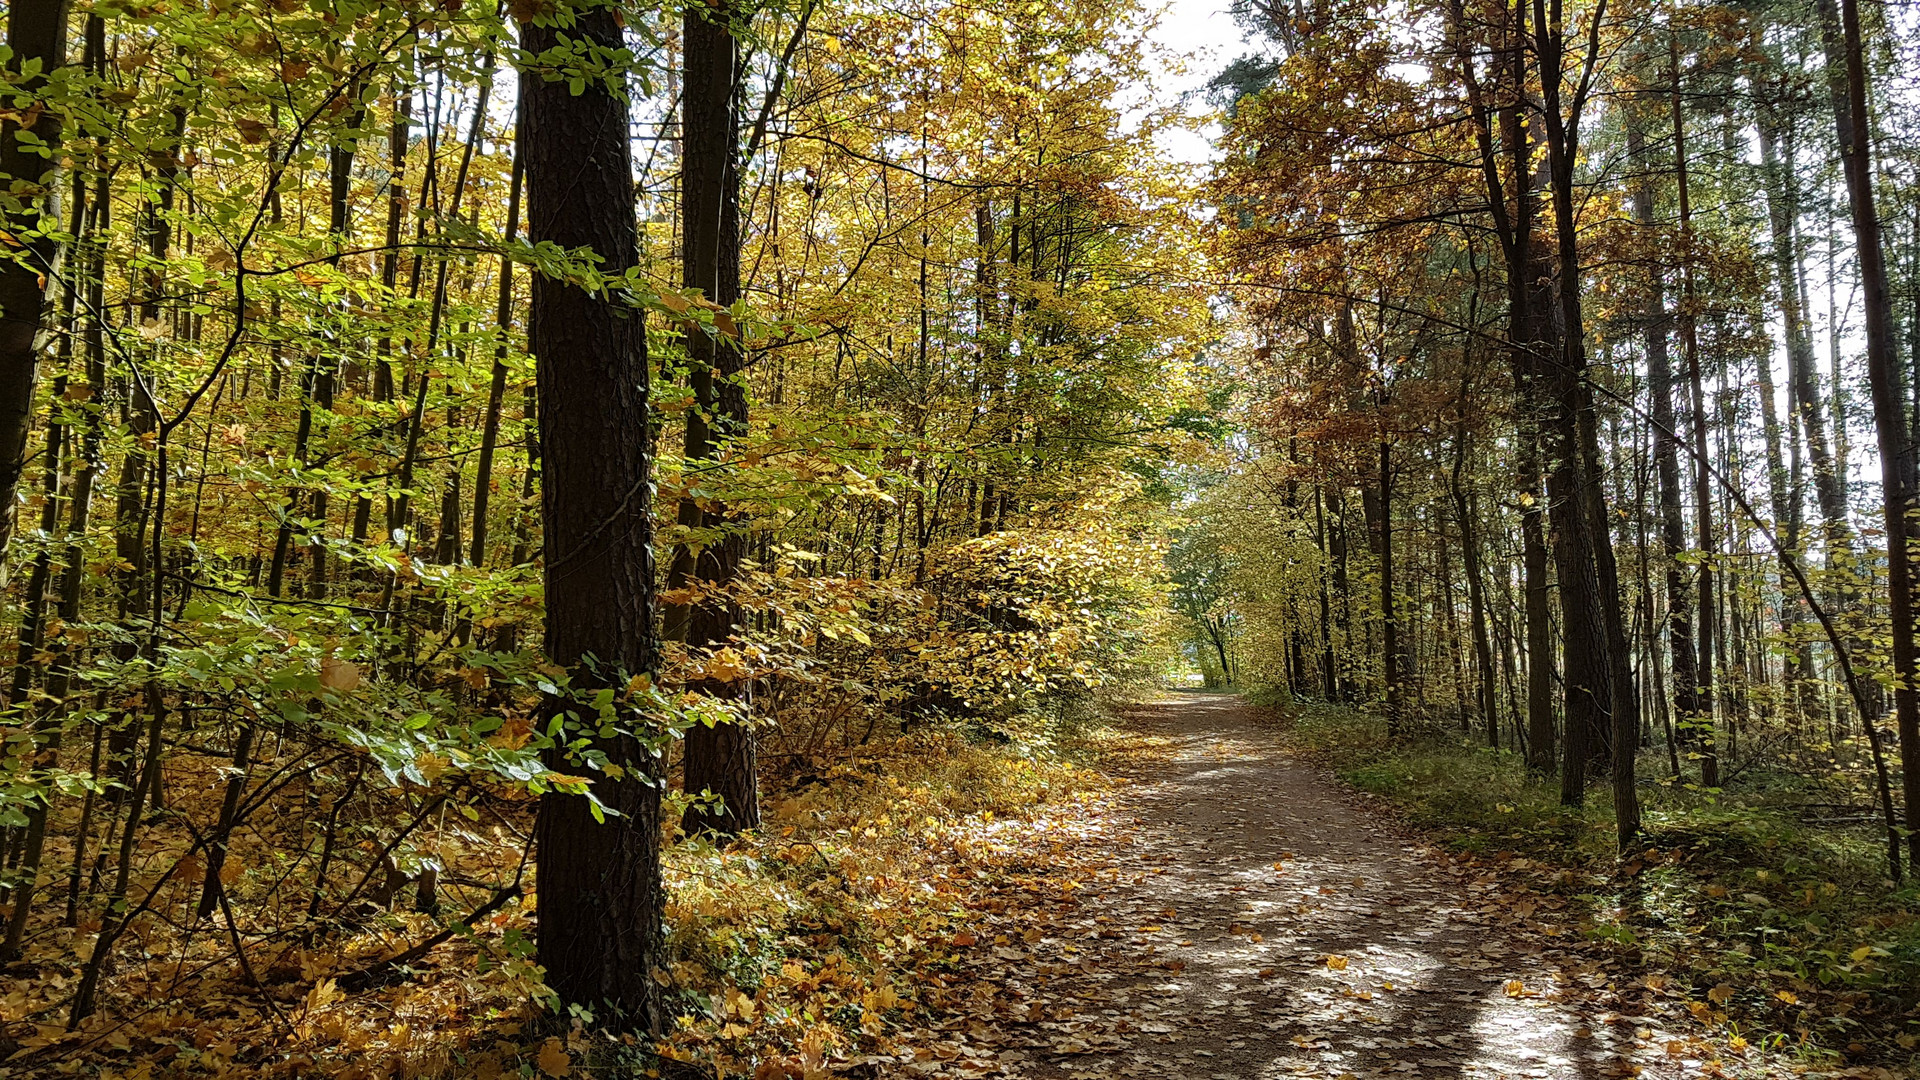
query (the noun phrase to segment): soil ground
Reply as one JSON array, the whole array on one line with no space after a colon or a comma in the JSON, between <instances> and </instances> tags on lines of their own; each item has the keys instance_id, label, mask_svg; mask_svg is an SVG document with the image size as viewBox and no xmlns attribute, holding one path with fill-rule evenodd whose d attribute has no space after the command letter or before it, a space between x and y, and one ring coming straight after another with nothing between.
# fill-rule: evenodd
<instances>
[{"instance_id":1,"label":"soil ground","mask_svg":"<svg viewBox=\"0 0 1920 1080\"><path fill-rule=\"evenodd\" d=\"M1121 766L1127 782L1100 823L1071 842L1076 848L1101 847L1105 869L1081 892L1075 918L1034 923L1015 906L981 921L983 965L1000 968L1001 999L1027 1003L1020 1023L999 1025L984 1075L1042 1078L1170 1077L1227 1080L1281 1078L1564 1078L1791 1075L1799 1070L1685 1031L1684 1011L1627 971L1611 968L1535 907L1553 901L1506 892L1497 881L1460 868L1288 748L1282 734L1254 707L1222 694L1175 693L1126 715L1129 741L1147 748Z\"/></svg>"}]
</instances>

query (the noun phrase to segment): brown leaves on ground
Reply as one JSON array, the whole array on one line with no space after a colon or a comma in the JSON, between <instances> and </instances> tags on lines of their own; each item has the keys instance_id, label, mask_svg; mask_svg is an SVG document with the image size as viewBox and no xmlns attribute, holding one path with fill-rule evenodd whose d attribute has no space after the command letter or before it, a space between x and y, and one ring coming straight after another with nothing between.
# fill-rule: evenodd
<instances>
[{"instance_id":1,"label":"brown leaves on ground","mask_svg":"<svg viewBox=\"0 0 1920 1080\"><path fill-rule=\"evenodd\" d=\"M1154 818L1155 774L1187 749L1149 728L1107 741L1104 771L1023 759L946 736L904 738L816 768L808 782L769 795L765 833L725 848L682 843L668 852L673 965L658 973L674 1022L657 1048L574 1032L546 1036L528 1009L530 904L511 904L436 950L395 984L350 994L340 977L429 934L430 916L385 912L354 938L292 953L260 971L261 988L231 963L219 936L149 927L147 963L113 973L119 990L145 1007L98 1017L70 1036L56 1025L61 979L41 979L0 999L13 1041L2 1075L27 1076L59 1057L111 1077L326 1076L340 1080L442 1076L583 1076L625 1061L666 1076L823 1080L835 1076L1011 1077L1212 1075L1246 1053L1391 1080L1456 1069L1476 1051L1445 1031L1458 1001L1497 999L1517 1017L1555 1017L1568 1046L1603 1046L1620 1075L1742 1075L1778 1067L1733 1009L1771 1008L1785 1026L1810 1009L1845 1009L1844 995L1792 980L1700 982L1650 964L1644 952L1595 936L1573 893L1593 884L1559 866L1510 854L1403 853L1387 832L1355 834L1405 872L1357 871L1294 839L1244 849L1249 876L1209 885L1213 835L1189 836ZM1367 928L1433 922L1459 928L1426 950L1436 968L1412 968L1368 938L1326 949L1304 935L1357 918ZM1202 776L1236 764L1235 750L1205 750ZM1276 821L1329 812L1325 804L1275 810ZM1177 879L1199 881L1201 892L1179 894Z\"/></svg>"}]
</instances>

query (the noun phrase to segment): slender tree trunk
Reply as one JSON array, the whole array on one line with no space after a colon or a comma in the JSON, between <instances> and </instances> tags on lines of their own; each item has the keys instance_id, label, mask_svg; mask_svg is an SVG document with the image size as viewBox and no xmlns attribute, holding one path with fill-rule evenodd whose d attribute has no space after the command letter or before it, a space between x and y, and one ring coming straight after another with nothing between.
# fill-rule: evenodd
<instances>
[{"instance_id":1,"label":"slender tree trunk","mask_svg":"<svg viewBox=\"0 0 1920 1080\"><path fill-rule=\"evenodd\" d=\"M1328 576L1324 571L1319 577L1317 592L1321 641L1321 689L1326 702L1340 701L1331 611L1330 586ZM1315 529L1316 540L1325 562L1331 564L1331 556L1323 493L1317 484L1314 493Z\"/></svg>"},{"instance_id":2,"label":"slender tree trunk","mask_svg":"<svg viewBox=\"0 0 1920 1080\"><path fill-rule=\"evenodd\" d=\"M381 260L381 296L392 297L397 286L400 254L401 230L408 201L404 177L410 134L410 116L411 90L406 83L404 63L392 81L393 112L388 137L387 211ZM397 390L391 361L393 344L391 336L381 336L376 347L376 363L372 375L372 397L376 403L393 401ZM363 494L356 502L351 535L356 546L368 539L371 526L372 496ZM382 543L390 542L393 538L389 535L380 537Z\"/></svg>"},{"instance_id":3,"label":"slender tree trunk","mask_svg":"<svg viewBox=\"0 0 1920 1080\"><path fill-rule=\"evenodd\" d=\"M352 227L350 199L354 158L357 148L355 141L347 138L329 148L329 228L332 235L333 248L328 257L329 266L337 270L343 249L351 239ZM313 396L322 416L330 416L333 410L339 363L335 357L323 357L315 366ZM328 580L327 548L322 542L311 546L309 595L315 599L325 598ZM314 488L312 495L312 515L320 531L326 532L329 515L329 496L325 485ZM353 113L349 128L357 130L364 120L365 111L360 101L361 85L357 81L351 90Z\"/></svg>"},{"instance_id":4,"label":"slender tree trunk","mask_svg":"<svg viewBox=\"0 0 1920 1080\"><path fill-rule=\"evenodd\" d=\"M1506 270L1508 361L1520 404L1516 425L1527 670L1527 713L1524 740L1529 769L1550 774L1555 763L1550 582L1540 483L1540 411L1542 368L1554 349L1545 283L1549 278L1535 235L1538 212L1537 125L1527 123L1527 0L1515 0L1501 11L1505 20L1494 28L1489 83L1482 84L1464 5L1456 0L1449 9L1453 51L1468 97L1490 212L1502 250Z\"/></svg>"},{"instance_id":5,"label":"slender tree trunk","mask_svg":"<svg viewBox=\"0 0 1920 1080\"><path fill-rule=\"evenodd\" d=\"M1771 509L1780 539L1779 622L1787 651L1781 702L1796 733L1818 707L1818 692L1814 682L1813 644L1804 637L1805 610L1790 563L1800 559L1804 539L1799 446L1781 418L1771 354L1757 357L1759 376L1757 389L1763 412ZM1809 365L1811 349L1795 279L1794 222L1799 213L1788 195L1794 181L1782 175L1773 105L1763 99L1758 107L1763 180L1768 202L1770 237L1788 360L1788 400L1786 417L1790 424L1798 415L1792 383L1796 352L1806 353Z\"/></svg>"},{"instance_id":6,"label":"slender tree trunk","mask_svg":"<svg viewBox=\"0 0 1920 1080\"><path fill-rule=\"evenodd\" d=\"M738 48L731 23L741 12L731 3L689 7L683 19L685 74L682 110L683 280L716 304L730 305L739 297L738 153ZM742 712L734 722L697 726L687 732L683 769L685 791L692 796L704 792L718 796L721 802L690 804L682 823L687 832L709 831L728 836L759 825L756 737L748 718L750 679L722 677L699 680L694 688L712 697L735 702ZM740 617L738 606L726 594L737 577L746 539L725 508L689 498L681 501L678 520L700 537L678 549L669 576L670 588L711 594L676 606L668 619L669 635L683 639L693 655L726 646ZM689 462L719 462L727 445L746 432L746 397L738 377L743 359L737 342L720 325L712 335L699 325L687 327L688 379L695 393L696 407L686 413L685 456ZM875 528L876 560L884 531L883 518Z\"/></svg>"},{"instance_id":7,"label":"slender tree trunk","mask_svg":"<svg viewBox=\"0 0 1920 1080\"><path fill-rule=\"evenodd\" d=\"M1679 55L1675 44L1670 102L1675 152L1675 175L1683 266L1683 295L1678 316L1687 373L1692 419L1689 433L1693 443L1696 533L1700 561L1697 574L1698 616L1696 630L1698 635L1696 709L1685 717L1700 739L1702 785L1716 788L1720 782L1716 724L1717 613L1714 560L1716 549L1711 482L1707 470L1706 412L1697 333L1695 277L1693 267L1691 209L1687 154L1679 81Z\"/></svg>"},{"instance_id":8,"label":"slender tree trunk","mask_svg":"<svg viewBox=\"0 0 1920 1080\"><path fill-rule=\"evenodd\" d=\"M500 261L498 291L495 317L497 340L477 466L472 512L473 522L469 561L476 569L486 564L493 465L497 446L508 371L505 361L513 318L512 259L504 254ZM512 167L505 233L505 241L512 242L518 233L524 170L516 138L515 159Z\"/></svg>"},{"instance_id":9,"label":"slender tree trunk","mask_svg":"<svg viewBox=\"0 0 1920 1080\"><path fill-rule=\"evenodd\" d=\"M1499 747L1498 713L1495 698L1495 670L1488 624L1479 549L1474 522L1474 501L1464 482L1467 437L1463 431L1456 435L1455 463L1450 484L1456 520L1459 526L1469 609L1469 620L1473 643L1477 683L1475 698L1489 747Z\"/></svg>"},{"instance_id":10,"label":"slender tree trunk","mask_svg":"<svg viewBox=\"0 0 1920 1080\"><path fill-rule=\"evenodd\" d=\"M1363 491L1363 506L1368 522L1369 538L1379 573L1379 600L1382 620L1385 703L1390 737L1399 737L1405 722L1404 678L1406 665L1402 649L1402 634L1396 607L1392 523L1393 504L1391 451L1388 443L1382 440L1377 447L1377 472L1373 485Z\"/></svg>"},{"instance_id":11,"label":"slender tree trunk","mask_svg":"<svg viewBox=\"0 0 1920 1080\"><path fill-rule=\"evenodd\" d=\"M1646 348L1650 410L1653 422L1652 449L1658 492L1661 538L1664 552L1667 637L1676 713L1685 718L1697 714L1699 681L1692 623L1692 591L1681 559L1687 549L1681 500L1673 377L1669 348L1670 320L1665 306L1664 265L1649 267ZM1634 215L1643 228L1653 228L1656 219L1651 164L1645 157L1642 123L1637 117L1628 127L1629 154L1639 161L1635 171L1641 176L1635 190Z\"/></svg>"},{"instance_id":12,"label":"slender tree trunk","mask_svg":"<svg viewBox=\"0 0 1920 1080\"><path fill-rule=\"evenodd\" d=\"M1906 423L1900 385L1890 296L1873 185L1868 108L1868 75L1863 54L1861 21L1858 0L1839 0L1840 56L1836 57L1831 0L1821 0L1829 72L1845 71L1844 110L1841 95L1835 95L1837 129L1853 226L1866 326L1868 375L1881 464L1883 525L1887 539L1888 608L1890 617L1894 707L1901 755L1908 864L1920 866L1920 682L1920 656L1916 655L1914 585L1910 547L1920 536L1913 515L1917 483L1914 441Z\"/></svg>"},{"instance_id":13,"label":"slender tree trunk","mask_svg":"<svg viewBox=\"0 0 1920 1080\"><path fill-rule=\"evenodd\" d=\"M1329 530L1328 546L1332 565L1331 578L1333 598L1339 608L1335 623L1342 631L1342 653L1335 671L1336 701L1346 705L1354 702L1354 686L1346 664L1350 663L1355 623L1351 589L1350 556L1344 501L1337 487L1328 492Z\"/></svg>"}]
</instances>

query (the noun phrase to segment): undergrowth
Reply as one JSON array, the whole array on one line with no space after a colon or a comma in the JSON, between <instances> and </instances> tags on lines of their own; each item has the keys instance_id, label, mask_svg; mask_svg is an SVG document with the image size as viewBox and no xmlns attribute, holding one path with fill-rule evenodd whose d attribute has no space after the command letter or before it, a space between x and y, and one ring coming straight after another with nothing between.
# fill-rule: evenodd
<instances>
[{"instance_id":1,"label":"undergrowth","mask_svg":"<svg viewBox=\"0 0 1920 1080\"><path fill-rule=\"evenodd\" d=\"M1658 762L1643 759L1640 780L1646 834L1627 853L1616 851L1611 794L1603 783L1589 788L1583 807L1561 807L1557 780L1531 776L1518 753L1475 745L1446 728L1423 726L1392 741L1381 717L1340 707L1253 698L1283 717L1292 742L1359 790L1384 798L1461 859L1531 872L1566 899L1585 936L1610 942L1658 982L1669 978L1697 1019L1806 1046L1838 1051L1854 1059L1920 1065L1920 897L1911 883L1899 888L1886 877L1883 842L1871 827L1809 827L1782 806L1777 786L1755 773L1727 790L1707 791L1671 782Z\"/></svg>"},{"instance_id":2,"label":"undergrowth","mask_svg":"<svg viewBox=\"0 0 1920 1080\"><path fill-rule=\"evenodd\" d=\"M663 849L669 965L656 971L668 1027L658 1043L628 1035L614 1040L581 1021L555 1035L556 1015L544 1009L532 938L536 895L510 900L371 988L349 988L350 972L427 936L435 923L429 915L378 912L352 937L295 951L286 961L221 978L217 964L171 963L120 975L152 988L144 1005L65 1034L58 1005L16 989L4 1006L37 1022L0 1051L0 1077L41 1076L51 1052L57 1074L145 1080L206 1075L391 1080L595 1075L813 1080L847 1072L875 1054L910 1061L941 1046L929 1029L973 989L956 962L966 951L967 904L1008 879L1063 880L1077 871L1055 842L1063 822L1091 812L1108 781L1075 759L1098 728L1085 708L1020 722L1021 740L983 738L956 725L923 725L906 734L771 767L763 783L764 828L725 846L678 836ZM501 829L474 835L458 869L484 860L514 866L533 816L531 799L500 807ZM194 942L217 961L214 942Z\"/></svg>"},{"instance_id":3,"label":"undergrowth","mask_svg":"<svg viewBox=\"0 0 1920 1080\"><path fill-rule=\"evenodd\" d=\"M1100 774L1074 764L1064 746L1043 757L951 733L923 733L884 743L797 778L787 792L770 800L763 834L725 847L683 843L668 858L677 1029L662 1047L667 1059L698 1065L698 1075L812 1076L831 1059L896 1051L899 1041L960 993L942 973L968 897L1045 840L1049 817L1104 790Z\"/></svg>"}]
</instances>

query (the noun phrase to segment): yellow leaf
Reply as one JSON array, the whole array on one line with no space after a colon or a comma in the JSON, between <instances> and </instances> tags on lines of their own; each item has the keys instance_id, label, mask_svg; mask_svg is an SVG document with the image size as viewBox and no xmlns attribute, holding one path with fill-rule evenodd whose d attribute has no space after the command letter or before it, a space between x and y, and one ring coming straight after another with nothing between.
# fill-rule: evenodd
<instances>
[{"instance_id":1,"label":"yellow leaf","mask_svg":"<svg viewBox=\"0 0 1920 1080\"><path fill-rule=\"evenodd\" d=\"M536 1058L536 1064L542 1072L555 1077L567 1077L570 1070L570 1057L566 1052L560 1039L552 1036L544 1042Z\"/></svg>"},{"instance_id":2,"label":"yellow leaf","mask_svg":"<svg viewBox=\"0 0 1920 1080\"><path fill-rule=\"evenodd\" d=\"M317 1011L343 996L337 989L334 978L325 978L316 983L306 996L306 1008L308 1012Z\"/></svg>"},{"instance_id":3,"label":"yellow leaf","mask_svg":"<svg viewBox=\"0 0 1920 1080\"><path fill-rule=\"evenodd\" d=\"M1337 955L1330 955L1325 959L1326 966L1329 970L1342 971L1347 969L1349 962L1348 957Z\"/></svg>"}]
</instances>

